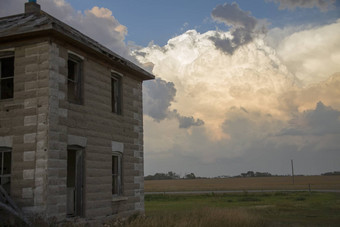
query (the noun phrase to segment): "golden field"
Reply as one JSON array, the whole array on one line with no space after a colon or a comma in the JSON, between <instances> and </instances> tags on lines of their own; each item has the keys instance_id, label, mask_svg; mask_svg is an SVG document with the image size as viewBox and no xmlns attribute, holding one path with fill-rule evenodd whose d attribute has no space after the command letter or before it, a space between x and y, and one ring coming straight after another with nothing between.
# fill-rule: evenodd
<instances>
[{"instance_id":1,"label":"golden field","mask_svg":"<svg viewBox=\"0 0 340 227\"><path fill-rule=\"evenodd\" d=\"M313 190L340 190L340 176L295 176L294 184L291 176L282 176L277 177L263 177L241 178L206 179L189 179L167 180L149 180L145 181L145 192L165 192L188 191L217 191L250 190L309 190L309 184L312 191Z\"/></svg>"}]
</instances>

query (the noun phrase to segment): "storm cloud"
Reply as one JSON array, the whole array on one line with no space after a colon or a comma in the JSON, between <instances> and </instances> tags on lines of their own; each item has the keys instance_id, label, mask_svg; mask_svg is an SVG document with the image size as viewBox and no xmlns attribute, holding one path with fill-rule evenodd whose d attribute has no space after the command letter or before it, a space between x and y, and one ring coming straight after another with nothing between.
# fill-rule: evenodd
<instances>
[{"instance_id":1,"label":"storm cloud","mask_svg":"<svg viewBox=\"0 0 340 227\"><path fill-rule=\"evenodd\" d=\"M193 116L204 121L204 125L186 130L178 129L178 118L167 118L157 123L150 116L145 117L145 136L152 139L144 146L148 153L146 172L173 170L180 171L191 171L207 175L216 173L220 169L235 174L252 169L259 171L266 171L270 168L273 173L289 173L289 162L293 157L295 162L300 163L301 172L316 173L333 169L338 165L339 157L336 152L340 147L337 138L339 116L340 74L333 74L340 70L339 66L332 63L326 71L320 71L324 66L313 72L305 71L298 79L292 71L296 63L303 66L309 64L309 56L313 57L313 62L323 61L333 62L338 56L338 51L332 37L316 41L313 34L321 32L331 34L335 32L339 22L319 27L294 31L278 43L279 51L268 46L261 37L255 37L232 54L218 50L210 37L217 35L223 39L231 38L230 32L210 31L201 34L193 29L169 40L167 45L161 47L154 44L140 50L146 54L136 56L142 64L151 62L154 66L153 73L160 76L165 80L173 82L176 88L176 95L170 106L170 110L176 110L186 116ZM297 43L302 41L311 48L296 47L296 53L290 53L290 62L280 55ZM312 54L322 43L329 56ZM161 159L167 159L160 165L154 163ZM306 83L310 78L314 78L312 83ZM235 162L242 163L242 166L233 165ZM319 160L324 157L319 163L315 164L314 160ZM315 75L324 75L317 80ZM147 165L152 162L152 170ZM213 169L208 167L214 165Z\"/></svg>"},{"instance_id":2,"label":"storm cloud","mask_svg":"<svg viewBox=\"0 0 340 227\"><path fill-rule=\"evenodd\" d=\"M229 54L233 54L235 50L239 47L248 43L252 41L254 32L258 23L257 19L252 16L250 12L246 12L240 9L237 3L233 2L235 3L230 4L226 3L222 5L218 5L211 13L212 18L216 21L224 23L226 25L231 27L230 31L231 37L221 37L218 32L213 36L209 39L214 42L215 46L222 51Z\"/></svg>"},{"instance_id":3,"label":"storm cloud","mask_svg":"<svg viewBox=\"0 0 340 227\"><path fill-rule=\"evenodd\" d=\"M268 0L266 1L280 3L279 8L280 9L282 10L285 9L293 10L297 8L311 8L316 7L320 9L322 11L326 11L333 7L335 0Z\"/></svg>"},{"instance_id":4,"label":"storm cloud","mask_svg":"<svg viewBox=\"0 0 340 227\"><path fill-rule=\"evenodd\" d=\"M175 109L171 110L171 103L174 102L176 94L176 89L174 83L165 81L160 78L156 78L155 80L151 81L145 82L143 86L143 103L144 101L143 109L144 113L152 118L157 122L159 122L165 119L177 119L179 123L179 128L183 128L185 129L189 128L193 126L200 126L205 123L200 119L195 120L193 116L183 116Z\"/></svg>"},{"instance_id":5,"label":"storm cloud","mask_svg":"<svg viewBox=\"0 0 340 227\"><path fill-rule=\"evenodd\" d=\"M215 9L214 8L211 14L213 19L217 21L225 23L228 26L239 28L241 27L246 29L247 30L252 30L254 29L257 22L256 18L252 17L250 12L246 12L240 9L237 3L233 2L235 3L230 4L226 3L222 5L218 5Z\"/></svg>"},{"instance_id":6,"label":"storm cloud","mask_svg":"<svg viewBox=\"0 0 340 227\"><path fill-rule=\"evenodd\" d=\"M307 110L300 114L294 117L290 122L291 127L287 129L282 130L281 135L301 135L299 136L308 135L313 135L320 136L330 134L336 134L340 135L340 111L334 109L330 106L325 106L320 100L317 104L315 109L311 110Z\"/></svg>"},{"instance_id":7,"label":"storm cloud","mask_svg":"<svg viewBox=\"0 0 340 227\"><path fill-rule=\"evenodd\" d=\"M171 105L172 100L173 101L176 94L176 90L174 84L174 83L163 80L159 78L154 79L156 80L145 82L144 85L143 96L144 104L143 102L144 113L148 115L154 119L158 122L165 119L168 115L169 110L168 110Z\"/></svg>"}]
</instances>

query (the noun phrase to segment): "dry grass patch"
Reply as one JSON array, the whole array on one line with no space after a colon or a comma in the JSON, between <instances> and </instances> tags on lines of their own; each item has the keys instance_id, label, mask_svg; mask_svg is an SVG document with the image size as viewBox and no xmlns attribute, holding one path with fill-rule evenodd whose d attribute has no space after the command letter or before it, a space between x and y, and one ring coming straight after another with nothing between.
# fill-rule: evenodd
<instances>
[{"instance_id":1,"label":"dry grass patch","mask_svg":"<svg viewBox=\"0 0 340 227\"><path fill-rule=\"evenodd\" d=\"M151 216L147 217L143 216L139 216L133 219L128 220L124 222L117 223L113 223L109 226L132 227L188 227L192 226L197 227L207 227L234 226L243 226L245 227L250 226L254 227L259 226L266 226L265 221L261 218L254 215L250 213L244 209L236 209L214 208L204 208L200 209L196 209L187 213L163 214L165 215Z\"/></svg>"}]
</instances>

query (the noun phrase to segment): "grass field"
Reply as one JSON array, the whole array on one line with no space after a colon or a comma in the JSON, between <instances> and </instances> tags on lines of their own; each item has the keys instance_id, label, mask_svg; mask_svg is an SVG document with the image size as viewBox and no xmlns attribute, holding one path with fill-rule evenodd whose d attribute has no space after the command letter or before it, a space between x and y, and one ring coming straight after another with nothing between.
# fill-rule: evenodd
<instances>
[{"instance_id":1,"label":"grass field","mask_svg":"<svg viewBox=\"0 0 340 227\"><path fill-rule=\"evenodd\" d=\"M145 181L145 192L175 192L181 191L185 192L194 191L244 191L240 193L225 193L187 194L183 195L177 194L153 194L145 196L145 207L146 215L133 218L124 223L122 226L155 227L162 226L167 227L201 226L199 227L227 226L339 226L340 220L340 193L322 192L312 192L315 190L340 190L340 176L297 176L293 185L291 177L236 178L215 179L173 180ZM266 192L250 193L249 190L305 190L307 191L285 192ZM312 191L309 193L309 186Z\"/></svg>"},{"instance_id":2,"label":"grass field","mask_svg":"<svg viewBox=\"0 0 340 227\"><path fill-rule=\"evenodd\" d=\"M340 193L302 192L283 192L261 193L245 193L240 193L191 195L147 195L145 198L146 218L140 218L131 222L132 226L232 226L339 226L340 220Z\"/></svg>"},{"instance_id":3,"label":"grass field","mask_svg":"<svg viewBox=\"0 0 340 227\"><path fill-rule=\"evenodd\" d=\"M296 176L293 185L292 181L292 177L265 177L243 178L206 179L197 179L189 180L185 179L173 180L155 180L145 181L145 192L163 192L186 191L212 191L235 190L304 190L308 190L310 185L311 189L336 190L340 190L340 176Z\"/></svg>"}]
</instances>

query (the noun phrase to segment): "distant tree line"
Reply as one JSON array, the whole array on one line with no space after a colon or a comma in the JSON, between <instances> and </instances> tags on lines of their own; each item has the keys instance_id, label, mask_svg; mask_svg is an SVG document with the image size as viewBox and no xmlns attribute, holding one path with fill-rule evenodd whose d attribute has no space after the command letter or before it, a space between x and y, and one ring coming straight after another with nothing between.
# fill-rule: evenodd
<instances>
[{"instance_id":1,"label":"distant tree line","mask_svg":"<svg viewBox=\"0 0 340 227\"><path fill-rule=\"evenodd\" d=\"M143 178L146 180L162 180L175 179L179 179L180 177L181 176L171 171L167 173L156 173L153 175L149 175Z\"/></svg>"},{"instance_id":2,"label":"distant tree line","mask_svg":"<svg viewBox=\"0 0 340 227\"><path fill-rule=\"evenodd\" d=\"M335 171L331 172L327 172L320 175L326 176L329 176L340 175L340 171Z\"/></svg>"},{"instance_id":3,"label":"distant tree line","mask_svg":"<svg viewBox=\"0 0 340 227\"><path fill-rule=\"evenodd\" d=\"M169 173L156 173L153 175L149 175L144 177L145 180L162 180L181 179L198 179L207 178L205 177L201 177L197 176L193 173L186 173L182 178L181 175L176 173L172 171L167 172ZM246 173L242 173L232 177L262 177L281 176L288 176L286 175L274 175L270 173L266 172L261 172L247 171ZM324 176L329 176L340 175L340 171L334 171L332 172L327 172L320 175ZM232 176L222 175L221 176L213 177L214 178L229 178ZM304 176L302 175L294 175L297 176Z\"/></svg>"},{"instance_id":4,"label":"distant tree line","mask_svg":"<svg viewBox=\"0 0 340 227\"><path fill-rule=\"evenodd\" d=\"M273 175L267 172L259 172L249 171L245 173L242 173L238 176L241 177L269 177Z\"/></svg>"},{"instance_id":5,"label":"distant tree line","mask_svg":"<svg viewBox=\"0 0 340 227\"><path fill-rule=\"evenodd\" d=\"M174 172L171 171L167 173L156 173L153 175L149 175L144 177L145 180L162 180L177 179L181 179L181 176L178 174ZM188 173L187 175L186 173L182 179L195 179L197 178L194 173Z\"/></svg>"}]
</instances>

